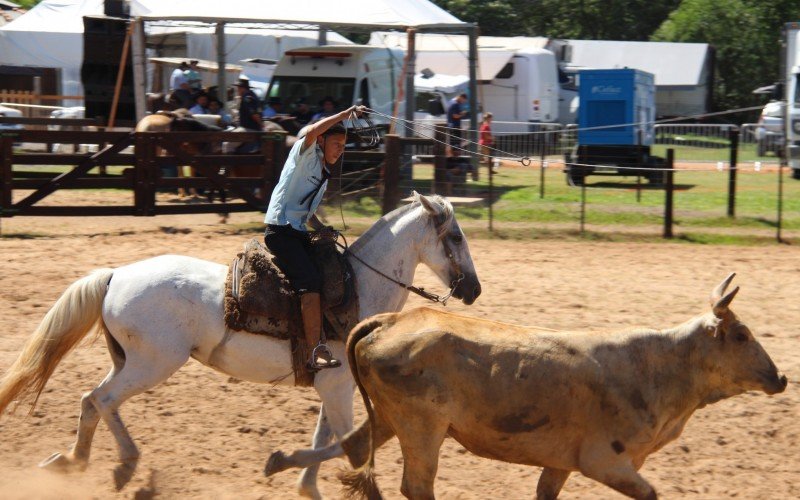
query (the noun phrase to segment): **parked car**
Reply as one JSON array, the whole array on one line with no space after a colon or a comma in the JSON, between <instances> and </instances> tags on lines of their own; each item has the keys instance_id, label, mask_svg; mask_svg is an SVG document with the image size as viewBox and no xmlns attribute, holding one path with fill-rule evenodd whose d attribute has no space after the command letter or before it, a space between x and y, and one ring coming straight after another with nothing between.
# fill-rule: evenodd
<instances>
[{"instance_id":1,"label":"parked car","mask_svg":"<svg viewBox=\"0 0 800 500\"><path fill-rule=\"evenodd\" d=\"M20 118L23 116L21 111L17 109L0 105L0 118L4 117L15 118ZM20 124L9 124L0 122L0 131L9 130L22 130L24 127Z\"/></svg>"},{"instance_id":2,"label":"parked car","mask_svg":"<svg viewBox=\"0 0 800 500\"><path fill-rule=\"evenodd\" d=\"M772 152L777 156L781 156L783 152L784 142L784 126L783 101L770 101L763 108L758 121L758 126L755 131L758 156L765 156L768 152Z\"/></svg>"}]
</instances>

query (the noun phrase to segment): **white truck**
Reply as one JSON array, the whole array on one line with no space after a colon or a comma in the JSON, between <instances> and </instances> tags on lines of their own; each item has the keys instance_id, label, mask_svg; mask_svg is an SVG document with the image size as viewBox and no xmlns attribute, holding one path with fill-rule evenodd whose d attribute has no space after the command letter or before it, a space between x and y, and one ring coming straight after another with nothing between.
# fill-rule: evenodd
<instances>
[{"instance_id":1,"label":"white truck","mask_svg":"<svg viewBox=\"0 0 800 500\"><path fill-rule=\"evenodd\" d=\"M800 39L800 22L789 22L784 25L783 34L785 51L783 55L783 68L782 79L784 88L785 116L785 129L786 138L785 143L788 162L792 170L792 174L795 179L800 179Z\"/></svg>"},{"instance_id":2,"label":"white truck","mask_svg":"<svg viewBox=\"0 0 800 500\"><path fill-rule=\"evenodd\" d=\"M358 103L390 116L397 96L397 83L402 71L403 53L398 49L389 49L363 45L329 45L289 50L284 54L275 67L266 97L280 97L287 113L291 113L300 99L304 100L314 112L318 111L324 98L331 97L336 101L339 110ZM371 118L375 124L389 124L387 119L376 115Z\"/></svg>"}]
</instances>

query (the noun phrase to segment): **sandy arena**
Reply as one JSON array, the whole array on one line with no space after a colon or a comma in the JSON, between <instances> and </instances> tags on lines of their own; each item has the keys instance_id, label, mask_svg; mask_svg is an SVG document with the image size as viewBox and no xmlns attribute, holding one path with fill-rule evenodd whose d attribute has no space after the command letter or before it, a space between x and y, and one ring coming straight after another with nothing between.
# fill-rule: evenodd
<instances>
[{"instance_id":1,"label":"sandy arena","mask_svg":"<svg viewBox=\"0 0 800 500\"><path fill-rule=\"evenodd\" d=\"M604 329L635 326L669 327L708 310L708 292L731 271L739 273L734 283L742 288L732 307L749 326L790 381L786 391L773 397L751 392L697 411L680 438L652 456L641 471L663 498L800 498L800 478L800 256L792 246L741 247L676 244L599 243L484 240L469 241L484 293L472 308L451 303L448 309L505 321L567 329ZM0 497L7 499L171 498L258 499L294 498L297 472L284 472L270 479L262 477L263 463L272 451L309 447L320 402L312 389L264 386L233 380L191 361L168 381L122 405L121 414L142 454L137 474L125 490L114 492L112 476L117 446L102 422L96 434L90 466L86 473L62 476L39 470L35 464L57 451L65 451L73 441L82 393L96 386L111 364L103 341L74 350L58 367L31 417L25 407L0 419ZM114 267L165 253L185 254L226 263L254 233L241 233L215 224L215 215L149 218L20 218L3 220L0 308L0 372L5 372L38 322L66 286L95 267ZM443 499L533 498L539 470L475 457L449 438L442 448L436 492ZM377 453L378 479L386 498L398 498L402 459L395 439ZM573 473L560 498L623 498L608 488ZM320 488L327 497L340 497L336 473L346 462L337 459L322 466ZM422 267L415 282L437 292L444 290ZM234 216L234 222L257 222L257 213ZM356 420L365 416L358 395ZM423 304L413 296L408 306Z\"/></svg>"}]
</instances>

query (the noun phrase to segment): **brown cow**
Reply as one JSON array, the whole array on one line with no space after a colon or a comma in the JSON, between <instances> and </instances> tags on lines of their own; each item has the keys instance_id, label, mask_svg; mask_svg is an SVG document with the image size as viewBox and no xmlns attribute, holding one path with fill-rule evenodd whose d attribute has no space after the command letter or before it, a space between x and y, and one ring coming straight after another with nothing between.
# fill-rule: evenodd
<instances>
[{"instance_id":1,"label":"brown cow","mask_svg":"<svg viewBox=\"0 0 800 500\"><path fill-rule=\"evenodd\" d=\"M352 464L364 466L344 478L356 491L378 499L380 495L371 476L375 448L397 434L405 461L401 492L412 499L432 499L440 445L448 434L476 455L503 461L544 467L536 492L539 499L556 498L571 472L577 471L633 498L657 499L655 489L637 472L648 456L679 436L694 410L752 389L772 394L784 391L788 382L750 331L728 307L739 288L725 294L733 273L712 292L712 311L668 330L636 330L612 333L541 332L531 329L425 309L379 315L363 321L351 334L347 349L351 368L366 405L371 425L358 427L338 443L319 451L300 451L288 456L274 452L265 471L268 475L292 466L303 466L346 453Z\"/></svg>"}]
</instances>

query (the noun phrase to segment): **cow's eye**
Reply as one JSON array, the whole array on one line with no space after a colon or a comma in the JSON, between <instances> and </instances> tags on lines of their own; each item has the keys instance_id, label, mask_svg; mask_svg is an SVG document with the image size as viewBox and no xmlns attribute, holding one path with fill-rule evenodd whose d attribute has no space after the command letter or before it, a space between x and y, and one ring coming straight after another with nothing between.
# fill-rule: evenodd
<instances>
[{"instance_id":1,"label":"cow's eye","mask_svg":"<svg viewBox=\"0 0 800 500\"><path fill-rule=\"evenodd\" d=\"M747 342L749 339L747 335L744 333L740 332L735 335L735 340L742 343Z\"/></svg>"}]
</instances>

